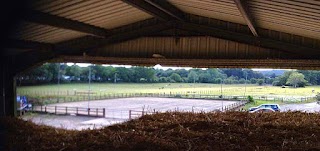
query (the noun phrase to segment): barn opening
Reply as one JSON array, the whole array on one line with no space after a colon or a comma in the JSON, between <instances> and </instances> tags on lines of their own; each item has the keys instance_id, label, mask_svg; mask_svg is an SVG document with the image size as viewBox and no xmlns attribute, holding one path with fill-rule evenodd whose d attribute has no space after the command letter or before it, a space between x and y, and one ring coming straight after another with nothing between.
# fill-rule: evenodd
<instances>
[{"instance_id":1,"label":"barn opening","mask_svg":"<svg viewBox=\"0 0 320 151\"><path fill-rule=\"evenodd\" d=\"M307 1L293 0L280 1L276 0L272 1L250 0L251 1L231 0L216 1L172 0L159 1L151 0L127 0L101 1L91 0L87 1L33 1L25 4L23 8L13 2L3 6L5 23L5 28L1 28L4 34L1 55L1 102L0 110L2 116L16 116L17 86L17 81L14 77L31 67L46 62L85 62L101 64L126 64L136 66L153 66L157 64L172 66L180 66L202 68L274 68L316 70L320 69L319 52L320 45L319 38L319 2L311 0ZM36 145L55 150L65 149L76 150L89 146L102 147L112 150L131 149L139 150L148 149L152 146L156 150L203 150L242 149L253 150L257 147L264 149L316 149L319 130L318 114L290 113L268 114L256 114L262 117L258 118L253 114L233 112L224 114L172 114L164 114L156 115L160 120L155 120L151 115L133 122L138 125L125 125L108 128L104 131L109 135L96 135L103 137L102 141L81 141L79 136L96 136L85 133L76 133L45 128L40 128L44 133L29 132L36 135L26 135L5 118L5 125L11 129L0 134L9 133L20 140L13 141L21 144L10 144L5 148L14 149L24 147L32 148ZM49 134L61 139L49 143L53 146L47 146L45 134ZM13 118L14 123L19 123L30 129L39 128ZM152 121L156 121L153 128L146 127L142 124ZM189 137L196 135L202 136L201 142ZM168 137L176 132L185 132L177 137ZM40 141L28 141L30 136L44 136L32 138ZM300 127L304 129L303 133L296 131L295 127ZM265 136L261 133L267 131L275 135ZM165 132L159 131L161 126L168 128ZM112 130L125 129L117 134ZM229 126L227 132L219 128ZM206 128L213 132L199 132ZM158 137L141 137L145 134ZM141 140L129 143L132 137L136 140ZM258 140L255 144L248 140ZM269 122L270 116L275 120ZM65 134L70 137L65 137L59 134ZM191 121L196 118L201 121ZM100 131L91 131L98 134ZM280 139L272 141L275 137ZM222 141L228 142L226 146ZM293 136L289 140L287 136ZM171 138L167 142L165 138ZM152 134L149 129L154 130Z\"/></svg>"}]
</instances>

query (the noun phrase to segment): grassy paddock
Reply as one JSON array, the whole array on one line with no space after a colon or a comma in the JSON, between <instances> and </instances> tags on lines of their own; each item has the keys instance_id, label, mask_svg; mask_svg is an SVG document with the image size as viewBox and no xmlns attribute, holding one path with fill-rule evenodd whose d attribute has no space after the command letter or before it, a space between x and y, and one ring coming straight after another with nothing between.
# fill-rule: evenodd
<instances>
[{"instance_id":1,"label":"grassy paddock","mask_svg":"<svg viewBox=\"0 0 320 151\"><path fill-rule=\"evenodd\" d=\"M210 91L210 94L215 95L221 95L221 85L217 84L208 84L198 83L194 84L190 83L159 83L149 84L121 83L115 84L107 83L96 83L90 85L91 91L98 94L115 93L164 93L177 92ZM314 95L318 92L320 92L320 86L310 86L303 88L284 88L272 86L267 86L247 85L246 90L246 95L259 96L275 96L279 97L298 96L309 96ZM44 92L50 92L57 93L58 91L63 92L68 92L73 95L74 91L81 92L88 92L89 88L89 84L61 84L60 86L56 85L27 86L18 87L17 90L18 94L38 93L38 95L43 94L47 94ZM234 95L244 95L245 91L245 85L222 85L222 94L227 96ZM311 93L313 89L315 92Z\"/></svg>"}]
</instances>

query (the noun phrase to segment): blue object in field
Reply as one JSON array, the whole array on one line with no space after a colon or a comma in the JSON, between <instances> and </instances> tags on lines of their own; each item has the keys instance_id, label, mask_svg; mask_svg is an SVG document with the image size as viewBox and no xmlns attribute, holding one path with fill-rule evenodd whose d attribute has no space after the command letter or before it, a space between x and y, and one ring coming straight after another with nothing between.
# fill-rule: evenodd
<instances>
[{"instance_id":1,"label":"blue object in field","mask_svg":"<svg viewBox=\"0 0 320 151\"><path fill-rule=\"evenodd\" d=\"M275 111L280 111L281 110L279 105L277 104L263 104L257 107L255 107L249 108L249 111L253 111L260 108L269 108Z\"/></svg>"},{"instance_id":2,"label":"blue object in field","mask_svg":"<svg viewBox=\"0 0 320 151\"><path fill-rule=\"evenodd\" d=\"M264 109L265 108L270 108L274 110L275 111L279 111L280 109L279 110L278 105L277 105L271 104L273 105L262 105Z\"/></svg>"},{"instance_id":3,"label":"blue object in field","mask_svg":"<svg viewBox=\"0 0 320 151\"><path fill-rule=\"evenodd\" d=\"M18 102L20 106L17 107L19 108L17 109L22 110L29 107L28 100L26 96L17 96L17 104Z\"/></svg>"}]
</instances>

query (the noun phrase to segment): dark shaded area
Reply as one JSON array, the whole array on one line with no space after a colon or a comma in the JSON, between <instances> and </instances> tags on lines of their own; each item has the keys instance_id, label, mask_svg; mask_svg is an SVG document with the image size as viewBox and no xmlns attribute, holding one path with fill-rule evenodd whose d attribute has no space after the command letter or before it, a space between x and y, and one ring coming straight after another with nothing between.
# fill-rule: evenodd
<instances>
[{"instance_id":1,"label":"dark shaded area","mask_svg":"<svg viewBox=\"0 0 320 151\"><path fill-rule=\"evenodd\" d=\"M318 114L312 114L295 112L252 114L243 112L229 112L225 113L201 113L197 114L187 113L165 113L145 116L139 119L130 121L123 124L112 126L97 130L74 131L70 131L43 126L38 126L32 123L15 118L2 118L0 121L8 130L8 141L5 147L9 150L110 150L319 150L320 124L320 119Z\"/></svg>"}]
</instances>

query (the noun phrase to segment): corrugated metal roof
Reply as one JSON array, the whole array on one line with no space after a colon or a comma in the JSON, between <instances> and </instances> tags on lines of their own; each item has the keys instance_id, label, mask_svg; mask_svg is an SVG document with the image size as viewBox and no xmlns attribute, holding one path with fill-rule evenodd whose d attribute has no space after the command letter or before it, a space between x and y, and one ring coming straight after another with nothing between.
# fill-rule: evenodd
<instances>
[{"instance_id":1,"label":"corrugated metal roof","mask_svg":"<svg viewBox=\"0 0 320 151\"><path fill-rule=\"evenodd\" d=\"M12 38L17 39L27 40L40 42L51 43L56 43L75 38L81 37L87 34L79 32L68 30L49 26L41 25L33 23L23 22L20 26L20 28L12 36Z\"/></svg>"},{"instance_id":2,"label":"corrugated metal roof","mask_svg":"<svg viewBox=\"0 0 320 151\"><path fill-rule=\"evenodd\" d=\"M290 33L311 38L320 39L320 2L318 1L307 0L305 1L280 0L267 1L265 0L252 0L247 2L250 9L256 21L258 27L284 32Z\"/></svg>"},{"instance_id":3,"label":"corrugated metal roof","mask_svg":"<svg viewBox=\"0 0 320 151\"><path fill-rule=\"evenodd\" d=\"M119 0L96 0L74 1L67 1L59 0L57 1L51 1L47 3L44 3L40 1L34 4L34 9L44 12L74 20L75 20L96 26L109 29L114 28L132 23L150 18L152 18L152 16Z\"/></svg>"},{"instance_id":4,"label":"corrugated metal roof","mask_svg":"<svg viewBox=\"0 0 320 151\"><path fill-rule=\"evenodd\" d=\"M246 24L246 23L242 16L237 8L237 7L233 0L221 0L217 1L213 0L169 0L169 2L176 6L178 8L187 13L213 18L226 21L238 23L242 24Z\"/></svg>"},{"instance_id":5,"label":"corrugated metal roof","mask_svg":"<svg viewBox=\"0 0 320 151\"><path fill-rule=\"evenodd\" d=\"M280 39L294 39L294 34L316 39L320 39L320 1L306 0L251 0L247 2L250 12L253 17L257 27L264 28L259 30L261 33L273 30L285 33L275 34ZM147 13L119 0L43 0L41 1L35 1L32 5L33 9L44 12L100 27L110 29L147 19L154 17ZM230 22L235 23L246 25L246 23L233 0L167 0L172 4L184 12L201 16L209 22L211 21L207 17L229 22L225 24L228 28ZM24 23L21 29L14 34L12 38L41 42L52 43L56 43L84 36L88 34L75 31L31 23ZM308 46L315 47L320 44L311 40L312 45L308 43ZM297 37L299 43L304 43L303 37ZM289 32L291 36L281 36ZM192 14L188 17L192 18ZM291 44L292 40L288 40ZM266 35L273 35L272 34L264 34Z\"/></svg>"}]
</instances>

